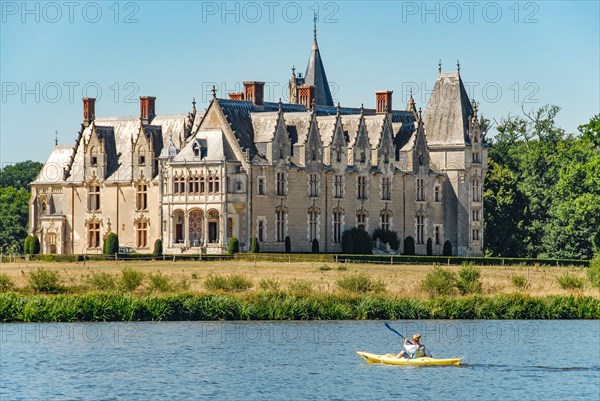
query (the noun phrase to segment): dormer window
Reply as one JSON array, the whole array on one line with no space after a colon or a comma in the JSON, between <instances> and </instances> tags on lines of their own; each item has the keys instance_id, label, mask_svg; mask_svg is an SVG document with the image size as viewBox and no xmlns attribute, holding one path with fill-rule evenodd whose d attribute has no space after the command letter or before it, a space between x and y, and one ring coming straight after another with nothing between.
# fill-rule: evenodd
<instances>
[{"instance_id":1,"label":"dormer window","mask_svg":"<svg viewBox=\"0 0 600 401\"><path fill-rule=\"evenodd\" d=\"M476 133L474 136L474 142L477 143L478 141L478 136Z\"/></svg>"},{"instance_id":2,"label":"dormer window","mask_svg":"<svg viewBox=\"0 0 600 401\"><path fill-rule=\"evenodd\" d=\"M361 153L361 163L365 163L366 161L366 154L364 150Z\"/></svg>"},{"instance_id":3,"label":"dormer window","mask_svg":"<svg viewBox=\"0 0 600 401\"><path fill-rule=\"evenodd\" d=\"M141 165L145 165L145 156L143 155L139 155L138 158L138 164Z\"/></svg>"},{"instance_id":4,"label":"dormer window","mask_svg":"<svg viewBox=\"0 0 600 401\"><path fill-rule=\"evenodd\" d=\"M196 144L198 143L194 144L193 149L194 157L199 157L200 155L200 148L198 144Z\"/></svg>"},{"instance_id":5,"label":"dormer window","mask_svg":"<svg viewBox=\"0 0 600 401\"><path fill-rule=\"evenodd\" d=\"M341 161L341 151L338 149L336 152L336 160L339 164Z\"/></svg>"},{"instance_id":6,"label":"dormer window","mask_svg":"<svg viewBox=\"0 0 600 401\"><path fill-rule=\"evenodd\" d=\"M205 159L207 156L207 147L197 142L196 141L192 147L194 157L197 157L201 159Z\"/></svg>"},{"instance_id":7,"label":"dormer window","mask_svg":"<svg viewBox=\"0 0 600 401\"><path fill-rule=\"evenodd\" d=\"M384 155L384 162L385 164L389 163L389 156L387 152L385 152Z\"/></svg>"},{"instance_id":8,"label":"dormer window","mask_svg":"<svg viewBox=\"0 0 600 401\"><path fill-rule=\"evenodd\" d=\"M91 156L90 159L90 165L95 167L95 165L96 167L98 163L97 160L97 156Z\"/></svg>"},{"instance_id":9,"label":"dormer window","mask_svg":"<svg viewBox=\"0 0 600 401\"><path fill-rule=\"evenodd\" d=\"M279 149L279 157L280 159L284 159L284 151L282 146L280 146Z\"/></svg>"},{"instance_id":10,"label":"dormer window","mask_svg":"<svg viewBox=\"0 0 600 401\"><path fill-rule=\"evenodd\" d=\"M311 153L311 157L312 161L316 161L317 159L316 151L314 150L312 150Z\"/></svg>"}]
</instances>

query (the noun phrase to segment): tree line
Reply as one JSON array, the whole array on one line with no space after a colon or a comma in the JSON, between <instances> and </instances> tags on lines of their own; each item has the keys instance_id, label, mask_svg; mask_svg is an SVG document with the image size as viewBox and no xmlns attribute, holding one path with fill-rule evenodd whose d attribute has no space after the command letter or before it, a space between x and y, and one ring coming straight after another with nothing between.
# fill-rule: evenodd
<instances>
[{"instance_id":1,"label":"tree line","mask_svg":"<svg viewBox=\"0 0 600 401\"><path fill-rule=\"evenodd\" d=\"M555 106L546 106L521 116L508 116L499 122L493 137L488 140L489 147L488 168L484 186L484 246L486 255L510 257L537 257L579 259L590 259L600 249L600 113L578 128L579 133L568 133L556 124L555 119L561 108ZM30 191L30 184L36 177L43 165L37 162L27 161L0 168L0 249L2 253L23 251L27 231ZM483 126L489 128L489 121L484 119Z\"/></svg>"}]
</instances>

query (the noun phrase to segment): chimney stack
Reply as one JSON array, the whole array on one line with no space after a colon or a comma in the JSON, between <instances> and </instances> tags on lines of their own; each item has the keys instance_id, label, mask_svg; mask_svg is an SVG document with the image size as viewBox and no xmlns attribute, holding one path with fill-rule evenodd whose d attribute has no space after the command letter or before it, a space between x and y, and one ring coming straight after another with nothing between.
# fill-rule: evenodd
<instances>
[{"instance_id":1,"label":"chimney stack","mask_svg":"<svg viewBox=\"0 0 600 401\"><path fill-rule=\"evenodd\" d=\"M244 93L242 92L232 92L230 93L229 94L229 99L232 100L244 100Z\"/></svg>"},{"instance_id":2,"label":"chimney stack","mask_svg":"<svg viewBox=\"0 0 600 401\"><path fill-rule=\"evenodd\" d=\"M256 81L245 81L244 84L244 96L246 100L252 101L256 105L263 105L264 97L264 82Z\"/></svg>"},{"instance_id":3,"label":"chimney stack","mask_svg":"<svg viewBox=\"0 0 600 401\"><path fill-rule=\"evenodd\" d=\"M140 118L144 124L149 124L151 120L155 117L155 103L156 97L148 96L140 96Z\"/></svg>"},{"instance_id":4,"label":"chimney stack","mask_svg":"<svg viewBox=\"0 0 600 401\"><path fill-rule=\"evenodd\" d=\"M313 104L315 96L315 87L310 85L303 85L298 88L298 104L304 105L308 109L312 109Z\"/></svg>"},{"instance_id":5,"label":"chimney stack","mask_svg":"<svg viewBox=\"0 0 600 401\"><path fill-rule=\"evenodd\" d=\"M86 127L87 126L93 121L95 114L95 98L83 98L83 123Z\"/></svg>"},{"instance_id":6,"label":"chimney stack","mask_svg":"<svg viewBox=\"0 0 600 401\"><path fill-rule=\"evenodd\" d=\"M376 92L376 114L388 113L392 113L392 95L393 91L389 90L380 90Z\"/></svg>"}]
</instances>

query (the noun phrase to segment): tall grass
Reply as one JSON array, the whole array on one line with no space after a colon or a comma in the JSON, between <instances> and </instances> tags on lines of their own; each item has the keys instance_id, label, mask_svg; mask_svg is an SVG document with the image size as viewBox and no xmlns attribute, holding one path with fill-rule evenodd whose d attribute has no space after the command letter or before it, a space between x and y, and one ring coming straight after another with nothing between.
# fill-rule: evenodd
<instances>
[{"instance_id":1,"label":"tall grass","mask_svg":"<svg viewBox=\"0 0 600 401\"><path fill-rule=\"evenodd\" d=\"M450 270L437 266L434 269L427 273L421 283L421 287L431 296L452 295L456 292L456 274Z\"/></svg>"},{"instance_id":2,"label":"tall grass","mask_svg":"<svg viewBox=\"0 0 600 401\"><path fill-rule=\"evenodd\" d=\"M119 282L119 287L124 291L133 291L142 285L144 277L144 273L140 272L140 271L129 268L124 268Z\"/></svg>"},{"instance_id":3,"label":"tall grass","mask_svg":"<svg viewBox=\"0 0 600 401\"><path fill-rule=\"evenodd\" d=\"M251 280L242 275L235 275L223 276L212 273L210 273L204 282L205 288L210 291L240 292L242 292L252 288L253 284Z\"/></svg>"},{"instance_id":4,"label":"tall grass","mask_svg":"<svg viewBox=\"0 0 600 401\"><path fill-rule=\"evenodd\" d=\"M557 281L561 289L583 289L585 284L584 279L567 272L557 278Z\"/></svg>"},{"instance_id":5,"label":"tall grass","mask_svg":"<svg viewBox=\"0 0 600 401\"><path fill-rule=\"evenodd\" d=\"M424 299L391 298L370 294L347 294L315 293L303 297L279 291L228 295L214 294L164 294L140 296L119 292L78 294L39 295L9 292L0 294L0 322L20 321L28 322L113 321L172 320L267 320L350 319L600 319L600 299L594 297L574 296L552 296L536 298L521 294L490 296L473 295L456 298L440 297Z\"/></svg>"},{"instance_id":6,"label":"tall grass","mask_svg":"<svg viewBox=\"0 0 600 401\"><path fill-rule=\"evenodd\" d=\"M463 263L463 267L459 270L458 275L456 282L456 286L458 290L462 295L469 294L478 294L482 292L481 271L480 269L476 267L471 263Z\"/></svg>"},{"instance_id":7,"label":"tall grass","mask_svg":"<svg viewBox=\"0 0 600 401\"><path fill-rule=\"evenodd\" d=\"M372 292L376 293L385 292L385 283L381 280L374 280L368 276L363 274L354 275L346 276L336 281L336 286L341 290L346 291L354 293L368 293Z\"/></svg>"},{"instance_id":8,"label":"tall grass","mask_svg":"<svg viewBox=\"0 0 600 401\"><path fill-rule=\"evenodd\" d=\"M6 274L4 273L0 273L0 292L5 292L10 290L14 288L14 283L12 279Z\"/></svg>"},{"instance_id":9,"label":"tall grass","mask_svg":"<svg viewBox=\"0 0 600 401\"><path fill-rule=\"evenodd\" d=\"M93 273L88 282L90 286L97 290L104 291L108 291L116 289L117 283L114 275L106 272L99 272L97 273Z\"/></svg>"},{"instance_id":10,"label":"tall grass","mask_svg":"<svg viewBox=\"0 0 600 401\"><path fill-rule=\"evenodd\" d=\"M170 291L173 287L168 277L164 275L160 272L148 275L148 287L150 291L165 292Z\"/></svg>"},{"instance_id":11,"label":"tall grass","mask_svg":"<svg viewBox=\"0 0 600 401\"><path fill-rule=\"evenodd\" d=\"M65 288L60 283L61 278L59 273L55 271L46 270L41 268L37 268L36 270L29 273L27 279L29 288L35 292L42 293L60 293L65 291Z\"/></svg>"}]
</instances>

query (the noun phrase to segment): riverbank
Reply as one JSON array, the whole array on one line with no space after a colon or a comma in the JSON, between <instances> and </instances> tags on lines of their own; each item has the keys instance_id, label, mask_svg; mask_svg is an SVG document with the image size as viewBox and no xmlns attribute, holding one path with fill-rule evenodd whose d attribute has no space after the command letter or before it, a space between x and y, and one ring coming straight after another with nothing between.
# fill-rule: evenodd
<instances>
[{"instance_id":1,"label":"riverbank","mask_svg":"<svg viewBox=\"0 0 600 401\"><path fill-rule=\"evenodd\" d=\"M600 299L586 296L558 296L536 297L520 294L489 296L440 297L425 299L396 298L374 295L315 294L300 296L280 291L245 294L200 294L190 293L140 296L120 293L102 293L47 295L30 295L11 292L0 294L0 321L7 322L139 321L234 320L335 320L358 319L590 319L600 319Z\"/></svg>"}]
</instances>

